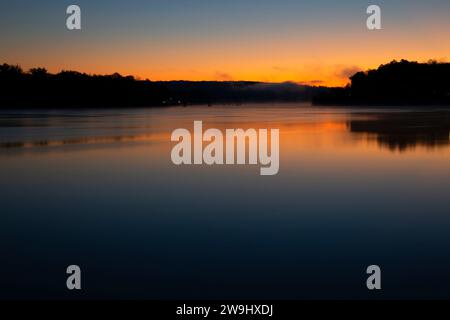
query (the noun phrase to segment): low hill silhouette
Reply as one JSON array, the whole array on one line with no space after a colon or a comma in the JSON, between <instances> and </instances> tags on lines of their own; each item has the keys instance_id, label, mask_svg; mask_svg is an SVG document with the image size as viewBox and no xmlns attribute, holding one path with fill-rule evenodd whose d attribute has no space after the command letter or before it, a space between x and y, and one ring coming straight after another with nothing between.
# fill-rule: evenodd
<instances>
[{"instance_id":1,"label":"low hill silhouette","mask_svg":"<svg viewBox=\"0 0 450 320\"><path fill-rule=\"evenodd\" d=\"M110 75L90 75L73 71L63 71L53 75L43 68L34 68L25 73L19 66L4 64L0 66L0 108L22 107L26 108L39 107L96 107L161 106L201 104L231 103L236 104L255 102L284 102L311 101L312 97L325 88L318 88L300 85L293 83L265 83L245 81L234 82L230 81L223 82L207 81L196 82L186 81L162 81L138 80L131 76L123 76L117 73Z\"/></svg>"},{"instance_id":2,"label":"low hill silhouette","mask_svg":"<svg viewBox=\"0 0 450 320\"><path fill-rule=\"evenodd\" d=\"M314 97L313 100L314 104L333 105L338 104L345 105L450 105L450 63L440 63L433 61L426 63L411 62L406 60L402 60L398 62L394 60L388 64L382 65L377 69L363 72L358 72L350 77L351 84L344 88L333 88Z\"/></svg>"},{"instance_id":3,"label":"low hill silhouette","mask_svg":"<svg viewBox=\"0 0 450 320\"><path fill-rule=\"evenodd\" d=\"M405 105L450 105L450 63L439 63L432 61L425 63L412 62L401 60L382 65L377 69L357 73L350 77L351 83L344 88L315 87L288 82L284 83L267 83L247 81L202 81L198 82L188 81L161 81L139 80L131 76L123 76L117 73L109 75L91 75L74 71L63 71L53 75L43 68L33 68L25 73L19 66L6 64L0 65L0 108L67 107L142 107L202 104L238 104L256 102L290 102L311 101L317 105L390 105L394 106Z\"/></svg>"}]
</instances>

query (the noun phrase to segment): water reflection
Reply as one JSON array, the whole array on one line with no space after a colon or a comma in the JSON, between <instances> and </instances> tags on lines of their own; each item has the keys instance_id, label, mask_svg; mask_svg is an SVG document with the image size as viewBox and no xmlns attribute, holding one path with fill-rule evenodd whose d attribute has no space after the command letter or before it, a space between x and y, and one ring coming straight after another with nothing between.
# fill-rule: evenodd
<instances>
[{"instance_id":1,"label":"water reflection","mask_svg":"<svg viewBox=\"0 0 450 320\"><path fill-rule=\"evenodd\" d=\"M280 128L286 153L303 145L321 147L316 138L318 134L331 144L350 143L355 140L364 141L369 144L375 141L380 147L399 152L413 151L418 147L432 149L445 147L450 144L450 111L415 111L371 109L361 111L352 109L339 108L333 109L291 106L275 107L277 108L257 107L240 108L226 107L211 108L193 107L189 110L168 109L148 110L126 110L122 112L94 111L81 111L70 113L41 112L35 113L13 113L0 115L0 149L41 149L70 145L84 145L155 141L170 142L170 131L179 127L191 128L193 120L203 120L206 126L222 128Z\"/></svg>"},{"instance_id":2,"label":"water reflection","mask_svg":"<svg viewBox=\"0 0 450 320\"><path fill-rule=\"evenodd\" d=\"M369 140L375 139L381 147L385 147L390 150L403 152L414 149L418 146L423 146L429 148L435 148L447 146L450 142L450 112L446 111L438 111L434 112L407 112L381 113L368 119L353 119L348 122L348 127L351 133L364 133L369 134L365 137Z\"/></svg>"},{"instance_id":3,"label":"water reflection","mask_svg":"<svg viewBox=\"0 0 450 320\"><path fill-rule=\"evenodd\" d=\"M155 139L155 135L145 134L140 135L131 135L115 136L87 137L67 139L57 140L42 140L32 141L0 142L0 148L6 148L4 149L15 148L21 148L44 147L54 147L67 145L86 144L99 144L119 142L134 142L151 141Z\"/></svg>"},{"instance_id":4,"label":"water reflection","mask_svg":"<svg viewBox=\"0 0 450 320\"><path fill-rule=\"evenodd\" d=\"M73 293L66 290L61 278L67 265L76 263L86 269L88 289L82 295L86 298L168 299L221 298L265 299L328 298L373 298L364 286L365 266L376 263L382 265L389 288L379 293L379 298L449 298L450 277L449 232L450 149L448 145L448 112L408 112L400 110L325 108L279 105L280 106L204 107L85 111L72 111L0 114L0 242L0 255L5 263L0 266L2 278L0 297L35 298L73 298ZM194 120L203 120L205 128L280 128L280 172L277 176L261 177L257 166L177 166L172 163L170 133L177 128L192 128ZM388 137L396 146L408 144L404 152L391 152L386 146ZM418 146L439 146L439 153ZM31 269L40 271L38 276Z\"/></svg>"}]
</instances>

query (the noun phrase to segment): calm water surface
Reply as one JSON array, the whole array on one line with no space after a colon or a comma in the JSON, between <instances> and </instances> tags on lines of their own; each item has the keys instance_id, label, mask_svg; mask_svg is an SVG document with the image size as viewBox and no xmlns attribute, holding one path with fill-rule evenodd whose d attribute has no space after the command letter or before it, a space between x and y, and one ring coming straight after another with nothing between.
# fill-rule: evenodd
<instances>
[{"instance_id":1,"label":"calm water surface","mask_svg":"<svg viewBox=\"0 0 450 320\"><path fill-rule=\"evenodd\" d=\"M318 108L303 105L225 106L154 109L0 111L0 298L254 298L450 298L450 111L440 110ZM192 130L194 120L202 120L205 128L280 128L280 170L277 176L259 176L259 166L174 166L170 158L172 130L183 127ZM83 290L80 294L65 290L65 267L76 263L82 268ZM383 273L382 292L367 292L365 268L372 264L380 265Z\"/></svg>"}]
</instances>

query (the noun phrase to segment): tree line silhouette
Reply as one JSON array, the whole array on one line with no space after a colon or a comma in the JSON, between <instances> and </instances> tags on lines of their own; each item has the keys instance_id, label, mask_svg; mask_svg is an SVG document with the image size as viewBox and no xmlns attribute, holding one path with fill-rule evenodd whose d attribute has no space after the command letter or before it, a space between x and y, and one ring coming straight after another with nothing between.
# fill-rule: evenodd
<instances>
[{"instance_id":1,"label":"tree line silhouette","mask_svg":"<svg viewBox=\"0 0 450 320\"><path fill-rule=\"evenodd\" d=\"M288 82L284 83L267 83L247 81L202 81L198 82L188 81L161 81L139 80L131 76L123 76L117 73L109 75L91 75L74 71L62 71L53 75L43 68L33 68L26 72L19 66L6 64L0 65L0 108L65 107L95 107L160 106L206 104L238 104L254 102L289 102L310 101L318 105L450 105L450 63L440 63L433 61L422 63L401 60L382 65L377 69L357 73L350 77L350 84L343 88L315 87Z\"/></svg>"},{"instance_id":2,"label":"tree line silhouette","mask_svg":"<svg viewBox=\"0 0 450 320\"><path fill-rule=\"evenodd\" d=\"M395 60L387 64L379 66L376 70L371 70L357 73L350 77L351 83L344 88L332 88L314 97L313 102L318 104L363 105L450 105L450 63L439 63L435 61L430 61L426 63L411 62L406 60L396 61Z\"/></svg>"},{"instance_id":3,"label":"tree line silhouette","mask_svg":"<svg viewBox=\"0 0 450 320\"><path fill-rule=\"evenodd\" d=\"M0 107L6 108L13 107L56 107L60 108L69 107L96 107L159 106L202 104L229 103L238 104L252 102L268 102L283 101L287 102L302 101L310 101L313 95L322 89L290 83L265 83L246 81L227 81L223 82L211 81L194 82L190 81L162 81L138 80L131 76L123 76L117 73L110 75L91 75L74 71L63 71L53 75L43 68L33 68L26 72L16 65L2 64L0 68Z\"/></svg>"}]
</instances>

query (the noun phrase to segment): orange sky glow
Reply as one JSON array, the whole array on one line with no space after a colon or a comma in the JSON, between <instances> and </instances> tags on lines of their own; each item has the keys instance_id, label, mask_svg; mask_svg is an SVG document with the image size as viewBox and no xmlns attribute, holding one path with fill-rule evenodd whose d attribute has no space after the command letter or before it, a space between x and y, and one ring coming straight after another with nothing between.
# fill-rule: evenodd
<instances>
[{"instance_id":1,"label":"orange sky glow","mask_svg":"<svg viewBox=\"0 0 450 320\"><path fill-rule=\"evenodd\" d=\"M51 73L63 70L74 70L91 74L109 74L117 72L123 75L132 75L140 79L161 80L202 80L235 81L242 80L272 82L283 82L287 81L318 86L345 86L349 81L348 77L358 71L370 69L393 60L405 59L422 62L432 59L443 61L450 61L450 19L444 19L448 14L434 10L420 12L421 19L415 18L416 12L409 13L404 7L398 8L397 17L389 19L389 6L385 6L386 16L382 30L370 31L366 28L363 8L351 5L348 10L354 10L345 17L337 15L334 22L323 23L307 21L307 14L301 19L287 22L273 18L269 27L264 19L247 24L241 21L242 26L214 23L210 21L184 21L190 24L190 30L157 30L159 25L127 27L132 21L120 27L89 26L81 31L72 33L62 28L53 30L54 34L48 35L44 26L22 34L8 34L1 49L1 63L19 64L25 69L33 67L46 67ZM342 10L342 15L347 15L347 11ZM317 16L323 11L314 11Z\"/></svg>"}]
</instances>

